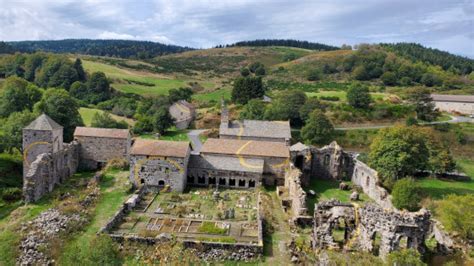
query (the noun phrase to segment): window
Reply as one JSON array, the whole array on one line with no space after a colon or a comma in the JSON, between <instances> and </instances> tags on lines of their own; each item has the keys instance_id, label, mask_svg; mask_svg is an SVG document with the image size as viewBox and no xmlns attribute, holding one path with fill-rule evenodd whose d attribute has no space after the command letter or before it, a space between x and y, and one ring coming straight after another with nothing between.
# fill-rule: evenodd
<instances>
[{"instance_id":1,"label":"window","mask_svg":"<svg viewBox=\"0 0 474 266\"><path fill-rule=\"evenodd\" d=\"M158 186L164 186L165 185L165 181L163 180L159 180L158 182Z\"/></svg>"}]
</instances>

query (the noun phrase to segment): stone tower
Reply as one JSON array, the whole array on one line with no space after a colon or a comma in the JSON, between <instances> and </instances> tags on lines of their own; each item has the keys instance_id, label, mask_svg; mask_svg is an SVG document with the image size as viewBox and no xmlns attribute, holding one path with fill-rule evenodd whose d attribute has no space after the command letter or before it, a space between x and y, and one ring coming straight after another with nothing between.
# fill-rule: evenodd
<instances>
[{"instance_id":1,"label":"stone tower","mask_svg":"<svg viewBox=\"0 0 474 266\"><path fill-rule=\"evenodd\" d=\"M221 123L220 127L222 128L223 127L228 128L229 126L229 110L228 110L223 98L221 100Z\"/></svg>"},{"instance_id":2,"label":"stone tower","mask_svg":"<svg viewBox=\"0 0 474 266\"><path fill-rule=\"evenodd\" d=\"M36 160L39 155L44 153L55 154L63 149L63 127L58 124L45 114L43 114L23 129L23 176L25 177L30 169L30 165Z\"/></svg>"}]
</instances>

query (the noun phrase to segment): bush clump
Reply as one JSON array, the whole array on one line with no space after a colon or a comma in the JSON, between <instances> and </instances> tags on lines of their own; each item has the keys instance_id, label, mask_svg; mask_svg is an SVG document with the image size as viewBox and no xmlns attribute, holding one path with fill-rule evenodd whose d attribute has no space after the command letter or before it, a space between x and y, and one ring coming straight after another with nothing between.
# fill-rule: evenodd
<instances>
[{"instance_id":1,"label":"bush clump","mask_svg":"<svg viewBox=\"0 0 474 266\"><path fill-rule=\"evenodd\" d=\"M404 178L395 182L392 192L392 201L395 207L399 209L405 209L409 211L416 211L420 209L420 204L419 206L421 200L420 189L416 182L411 178Z\"/></svg>"},{"instance_id":2,"label":"bush clump","mask_svg":"<svg viewBox=\"0 0 474 266\"><path fill-rule=\"evenodd\" d=\"M4 189L1 192L2 199L5 201L13 201L20 200L22 197L22 191L20 188L16 188L8 188Z\"/></svg>"}]
</instances>

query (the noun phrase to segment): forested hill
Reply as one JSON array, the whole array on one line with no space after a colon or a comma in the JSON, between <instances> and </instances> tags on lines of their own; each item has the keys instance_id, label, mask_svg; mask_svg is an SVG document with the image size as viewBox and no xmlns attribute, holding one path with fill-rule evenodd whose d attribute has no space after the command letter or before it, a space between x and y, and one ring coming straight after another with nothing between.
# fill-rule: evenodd
<instances>
[{"instance_id":1,"label":"forested hill","mask_svg":"<svg viewBox=\"0 0 474 266\"><path fill-rule=\"evenodd\" d=\"M420 61L431 64L441 66L445 70L451 70L460 74L467 74L471 73L474 69L474 60L465 57L454 55L450 53L436 49L430 48L425 47L419 44L413 43L400 43L390 44L386 43L380 45L396 53L413 61Z\"/></svg>"},{"instance_id":2,"label":"forested hill","mask_svg":"<svg viewBox=\"0 0 474 266\"><path fill-rule=\"evenodd\" d=\"M238 46L236 47L247 46L281 46L301 48L313 50L321 50L325 51L338 50L338 47L317 43L305 41L286 39L288 40L280 39L260 39L262 40L245 41L237 42L233 44L227 45L225 47L231 47Z\"/></svg>"},{"instance_id":3,"label":"forested hill","mask_svg":"<svg viewBox=\"0 0 474 266\"><path fill-rule=\"evenodd\" d=\"M0 41L0 54L10 54L15 52L15 50L12 46L7 43L3 42Z\"/></svg>"},{"instance_id":4,"label":"forested hill","mask_svg":"<svg viewBox=\"0 0 474 266\"><path fill-rule=\"evenodd\" d=\"M116 57L145 59L165 54L176 53L191 50L191 48L146 41L122 40L102 40L80 39L66 39L64 40L30 41L9 42L8 44L16 50L24 52L44 51L58 53L69 53Z\"/></svg>"}]
</instances>

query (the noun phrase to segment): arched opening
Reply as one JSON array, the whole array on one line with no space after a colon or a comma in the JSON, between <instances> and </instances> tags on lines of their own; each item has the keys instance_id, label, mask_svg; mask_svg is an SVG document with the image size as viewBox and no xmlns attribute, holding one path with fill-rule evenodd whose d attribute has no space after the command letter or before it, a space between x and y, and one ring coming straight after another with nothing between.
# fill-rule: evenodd
<instances>
[{"instance_id":1,"label":"arched opening","mask_svg":"<svg viewBox=\"0 0 474 266\"><path fill-rule=\"evenodd\" d=\"M229 186L235 186L236 184L236 180L234 179L229 179Z\"/></svg>"},{"instance_id":2,"label":"arched opening","mask_svg":"<svg viewBox=\"0 0 474 266\"><path fill-rule=\"evenodd\" d=\"M327 166L329 165L330 159L330 155L328 154L327 153L324 157L324 165Z\"/></svg>"},{"instance_id":3,"label":"arched opening","mask_svg":"<svg viewBox=\"0 0 474 266\"><path fill-rule=\"evenodd\" d=\"M238 186L241 187L245 187L245 185L246 181L242 179L239 179Z\"/></svg>"},{"instance_id":4,"label":"arched opening","mask_svg":"<svg viewBox=\"0 0 474 266\"><path fill-rule=\"evenodd\" d=\"M295 166L301 170L303 169L304 157L303 155L298 155L295 160Z\"/></svg>"},{"instance_id":5,"label":"arched opening","mask_svg":"<svg viewBox=\"0 0 474 266\"><path fill-rule=\"evenodd\" d=\"M198 184L205 184L205 177L202 176L198 176Z\"/></svg>"},{"instance_id":6,"label":"arched opening","mask_svg":"<svg viewBox=\"0 0 474 266\"><path fill-rule=\"evenodd\" d=\"M372 251L373 255L378 256L380 251L381 241L382 243L382 237L380 233L375 231L372 237Z\"/></svg>"},{"instance_id":7,"label":"arched opening","mask_svg":"<svg viewBox=\"0 0 474 266\"><path fill-rule=\"evenodd\" d=\"M190 184L194 184L194 177L192 176L188 176L187 179L187 183Z\"/></svg>"},{"instance_id":8,"label":"arched opening","mask_svg":"<svg viewBox=\"0 0 474 266\"><path fill-rule=\"evenodd\" d=\"M366 187L369 187L370 185L370 179L368 175L366 177Z\"/></svg>"},{"instance_id":9,"label":"arched opening","mask_svg":"<svg viewBox=\"0 0 474 266\"><path fill-rule=\"evenodd\" d=\"M346 243L348 235L347 224L344 218L343 217L339 217L334 223L332 231L332 236L335 242L337 242L341 248L342 248L345 243Z\"/></svg>"},{"instance_id":10,"label":"arched opening","mask_svg":"<svg viewBox=\"0 0 474 266\"><path fill-rule=\"evenodd\" d=\"M226 179L224 178L219 178L219 185L225 186L226 184Z\"/></svg>"},{"instance_id":11,"label":"arched opening","mask_svg":"<svg viewBox=\"0 0 474 266\"><path fill-rule=\"evenodd\" d=\"M253 180L249 180L249 186L250 188L254 188L255 186L255 181Z\"/></svg>"},{"instance_id":12,"label":"arched opening","mask_svg":"<svg viewBox=\"0 0 474 266\"><path fill-rule=\"evenodd\" d=\"M214 177L209 177L208 182L209 185L215 185L216 183L216 178Z\"/></svg>"},{"instance_id":13,"label":"arched opening","mask_svg":"<svg viewBox=\"0 0 474 266\"><path fill-rule=\"evenodd\" d=\"M158 182L158 186L165 186L165 181L163 180L159 180Z\"/></svg>"},{"instance_id":14,"label":"arched opening","mask_svg":"<svg viewBox=\"0 0 474 266\"><path fill-rule=\"evenodd\" d=\"M145 183L145 181L142 177L142 179L140 179L140 183L143 184Z\"/></svg>"},{"instance_id":15,"label":"arched opening","mask_svg":"<svg viewBox=\"0 0 474 266\"><path fill-rule=\"evenodd\" d=\"M408 237L406 236L401 236L398 243L398 248L401 249L407 249L409 247L408 244Z\"/></svg>"}]
</instances>

